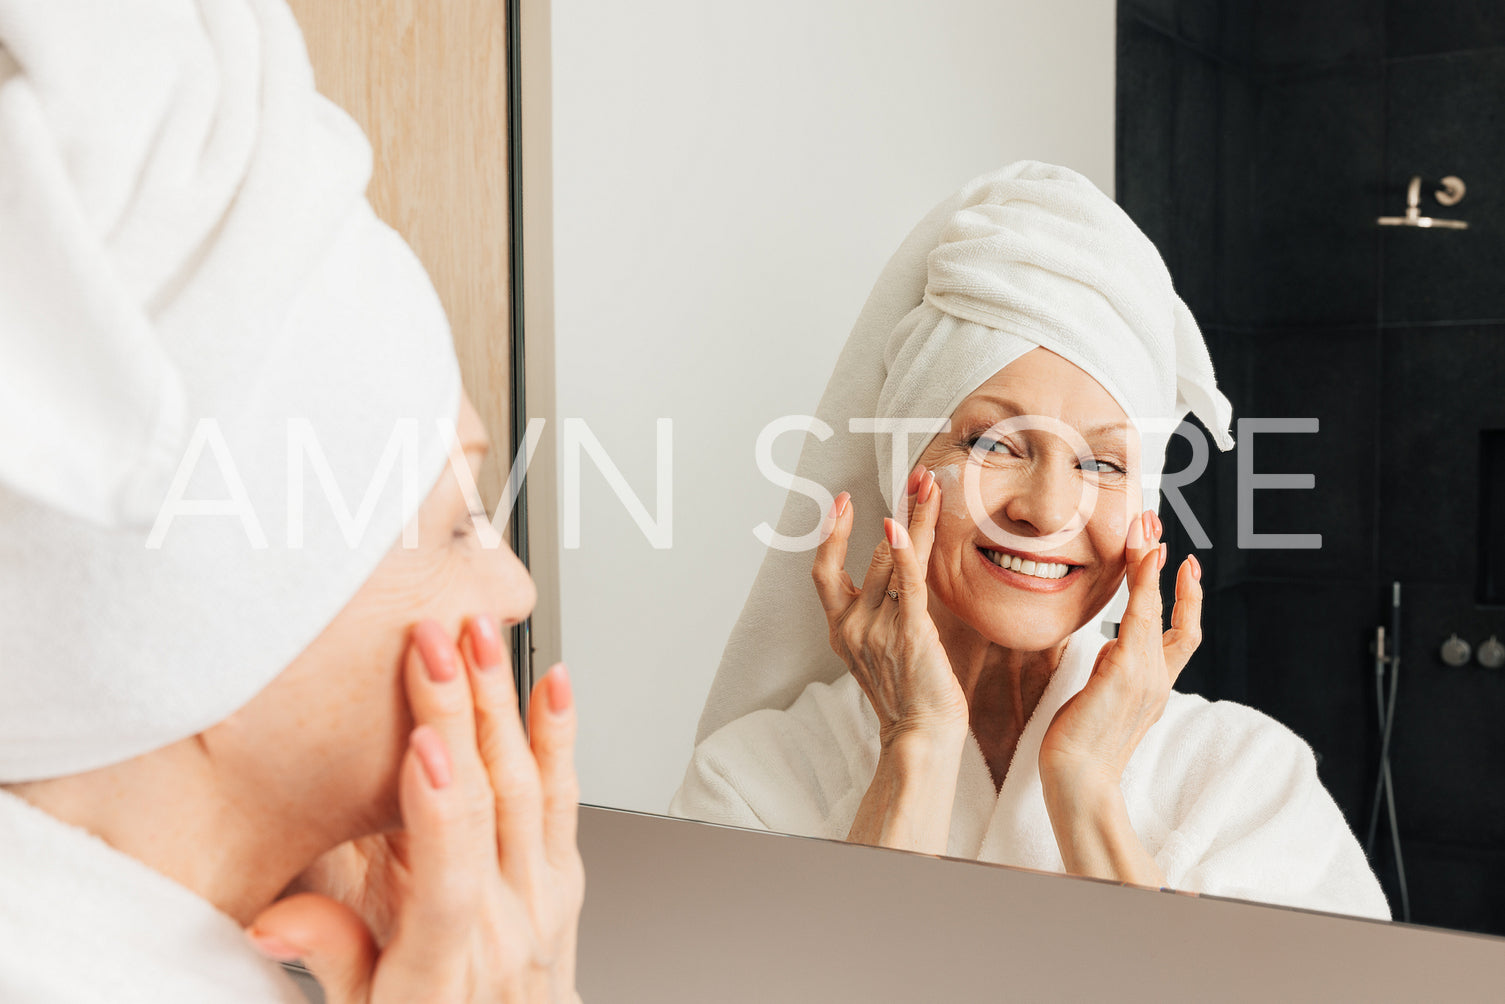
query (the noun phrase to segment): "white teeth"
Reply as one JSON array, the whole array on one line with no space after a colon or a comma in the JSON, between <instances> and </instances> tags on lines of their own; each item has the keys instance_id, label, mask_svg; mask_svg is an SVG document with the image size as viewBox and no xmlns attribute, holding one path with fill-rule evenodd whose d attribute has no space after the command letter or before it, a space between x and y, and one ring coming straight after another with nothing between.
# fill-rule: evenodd
<instances>
[{"instance_id":1,"label":"white teeth","mask_svg":"<svg viewBox=\"0 0 1505 1004\"><path fill-rule=\"evenodd\" d=\"M1022 574L1048 579L1056 579L1064 577L1072 566L1062 563L1038 562L986 549L983 553L996 564Z\"/></svg>"}]
</instances>

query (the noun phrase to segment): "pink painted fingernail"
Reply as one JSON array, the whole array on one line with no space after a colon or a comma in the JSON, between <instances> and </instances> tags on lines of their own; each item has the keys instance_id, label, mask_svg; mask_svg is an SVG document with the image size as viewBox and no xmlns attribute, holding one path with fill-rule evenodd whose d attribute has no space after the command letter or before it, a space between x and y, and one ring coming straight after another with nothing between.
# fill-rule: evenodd
<instances>
[{"instance_id":1,"label":"pink painted fingernail","mask_svg":"<svg viewBox=\"0 0 1505 1004\"><path fill-rule=\"evenodd\" d=\"M829 514L830 518L834 520L844 512L850 496L847 492L843 491L834 499Z\"/></svg>"},{"instance_id":2,"label":"pink painted fingernail","mask_svg":"<svg viewBox=\"0 0 1505 1004\"><path fill-rule=\"evenodd\" d=\"M274 935L260 932L253 928L247 931L247 935L257 950L272 960L280 962L294 962L303 956L303 951L280 938Z\"/></svg>"},{"instance_id":3,"label":"pink painted fingernail","mask_svg":"<svg viewBox=\"0 0 1505 1004\"><path fill-rule=\"evenodd\" d=\"M919 492L919 501L922 503L927 503L933 494L935 487L935 476L933 472L927 471L926 475Z\"/></svg>"},{"instance_id":4,"label":"pink painted fingernail","mask_svg":"<svg viewBox=\"0 0 1505 1004\"><path fill-rule=\"evenodd\" d=\"M502 663L502 647L498 624L495 618L489 615L481 615L474 618L472 622L474 634L472 640L474 657L479 668L484 671L497 669Z\"/></svg>"},{"instance_id":5,"label":"pink painted fingernail","mask_svg":"<svg viewBox=\"0 0 1505 1004\"><path fill-rule=\"evenodd\" d=\"M885 538L891 547L895 546L896 542L896 537L895 532L897 528L897 523L891 518L885 517L884 522L884 528Z\"/></svg>"},{"instance_id":6,"label":"pink painted fingernail","mask_svg":"<svg viewBox=\"0 0 1505 1004\"><path fill-rule=\"evenodd\" d=\"M410 743L419 760L425 775L431 786L436 789L444 789L451 783L452 777L450 760L442 738L436 730L426 725L419 725L410 736Z\"/></svg>"},{"instance_id":7,"label":"pink painted fingernail","mask_svg":"<svg viewBox=\"0 0 1505 1004\"><path fill-rule=\"evenodd\" d=\"M1152 514L1155 536L1158 538L1163 536L1163 524L1157 514Z\"/></svg>"},{"instance_id":8,"label":"pink painted fingernail","mask_svg":"<svg viewBox=\"0 0 1505 1004\"><path fill-rule=\"evenodd\" d=\"M445 683L454 680L458 674L458 667L452 645L439 626L431 621L421 621L413 629L413 638L431 681L438 683Z\"/></svg>"},{"instance_id":9,"label":"pink painted fingernail","mask_svg":"<svg viewBox=\"0 0 1505 1004\"><path fill-rule=\"evenodd\" d=\"M1189 559L1192 563L1192 572L1195 580L1200 581L1202 575L1202 571L1199 560L1193 555L1189 555Z\"/></svg>"},{"instance_id":10,"label":"pink painted fingernail","mask_svg":"<svg viewBox=\"0 0 1505 1004\"><path fill-rule=\"evenodd\" d=\"M559 663L550 669L546 677L546 692L550 712L556 715L562 715L569 711L572 703L572 686L565 664Z\"/></svg>"},{"instance_id":11,"label":"pink painted fingernail","mask_svg":"<svg viewBox=\"0 0 1505 1004\"><path fill-rule=\"evenodd\" d=\"M1162 569L1166 562L1168 555L1168 544L1161 543L1158 550L1159 554L1157 562L1157 569Z\"/></svg>"}]
</instances>

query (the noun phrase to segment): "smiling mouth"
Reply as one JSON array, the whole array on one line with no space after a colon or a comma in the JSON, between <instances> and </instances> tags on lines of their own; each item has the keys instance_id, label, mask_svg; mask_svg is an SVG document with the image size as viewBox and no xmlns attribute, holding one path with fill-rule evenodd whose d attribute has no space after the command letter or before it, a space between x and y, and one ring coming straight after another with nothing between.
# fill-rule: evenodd
<instances>
[{"instance_id":1,"label":"smiling mouth","mask_svg":"<svg viewBox=\"0 0 1505 1004\"><path fill-rule=\"evenodd\" d=\"M977 548L983 557L999 567L1022 575L1048 581L1061 579L1080 566L1068 563L1035 560L1024 558L1018 555L982 547Z\"/></svg>"}]
</instances>

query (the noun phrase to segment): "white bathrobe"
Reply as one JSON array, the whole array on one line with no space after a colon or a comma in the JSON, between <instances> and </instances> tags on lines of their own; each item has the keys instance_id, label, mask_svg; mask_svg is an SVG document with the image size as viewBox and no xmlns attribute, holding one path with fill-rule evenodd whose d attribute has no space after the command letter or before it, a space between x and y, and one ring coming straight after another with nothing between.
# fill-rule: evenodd
<instances>
[{"instance_id":1,"label":"white bathrobe","mask_svg":"<svg viewBox=\"0 0 1505 1004\"><path fill-rule=\"evenodd\" d=\"M1161 720L1148 731L1125 771L1121 784L1133 829L1165 875L1168 888L1389 920L1387 901L1345 819L1318 778L1311 747L1282 724L1244 705L1173 692ZM758 709L719 729L699 745L669 811L675 816L816 837L845 839L876 770L879 746L877 718L850 672L831 683L811 683L788 710ZM976 738L970 734L961 761L947 855L1046 871L1065 871L1046 810L1038 770L1038 753L1044 733L1057 710L1086 684L1096 652L1090 632L1073 634L1060 666L1027 724L1001 789L996 791Z\"/></svg>"},{"instance_id":2,"label":"white bathrobe","mask_svg":"<svg viewBox=\"0 0 1505 1004\"><path fill-rule=\"evenodd\" d=\"M194 893L84 831L63 823L0 789L0 1000L7 1004L307 1004L307 1000L279 965L264 958L253 948L237 922Z\"/></svg>"}]
</instances>

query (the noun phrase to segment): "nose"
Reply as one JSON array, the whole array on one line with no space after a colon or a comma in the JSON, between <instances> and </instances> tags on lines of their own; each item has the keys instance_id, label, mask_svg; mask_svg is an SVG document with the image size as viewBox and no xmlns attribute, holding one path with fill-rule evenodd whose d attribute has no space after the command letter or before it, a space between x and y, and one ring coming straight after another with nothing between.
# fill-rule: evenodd
<instances>
[{"instance_id":1,"label":"nose","mask_svg":"<svg viewBox=\"0 0 1505 1004\"><path fill-rule=\"evenodd\" d=\"M536 586L524 565L504 542L496 550L491 572L490 594L495 598L497 614L503 627L519 623L530 615L535 605L537 597Z\"/></svg>"},{"instance_id":2,"label":"nose","mask_svg":"<svg viewBox=\"0 0 1505 1004\"><path fill-rule=\"evenodd\" d=\"M1021 473L1003 507L1003 513L1014 526L1030 528L1035 536L1046 536L1066 529L1079 512L1083 497L1082 484L1071 467L1053 462L1032 464L1027 471Z\"/></svg>"}]
</instances>

